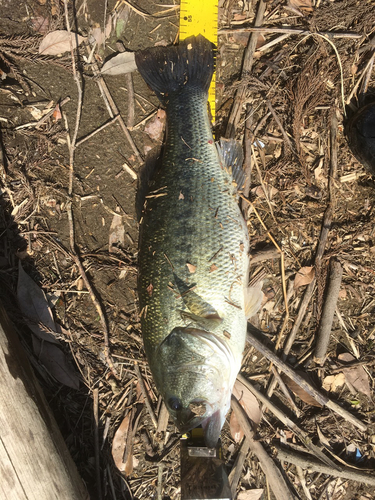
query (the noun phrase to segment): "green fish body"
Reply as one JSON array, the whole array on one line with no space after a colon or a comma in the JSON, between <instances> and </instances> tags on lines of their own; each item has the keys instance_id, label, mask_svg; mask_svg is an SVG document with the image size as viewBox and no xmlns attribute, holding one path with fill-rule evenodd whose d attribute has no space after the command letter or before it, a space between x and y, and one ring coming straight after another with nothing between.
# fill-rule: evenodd
<instances>
[{"instance_id":1,"label":"green fish body","mask_svg":"<svg viewBox=\"0 0 375 500\"><path fill-rule=\"evenodd\" d=\"M136 53L137 67L145 80L155 92L167 111L167 133L161 169L156 174L150 191L146 198L142 219L139 255L139 294L144 345L150 367L157 387L162 395L170 413L182 433L202 424L207 445L215 447L230 404L231 392L240 367L246 338L247 314L245 310L248 283L249 247L248 231L238 205L237 186L233 179L232 171L241 172L241 152L234 141L222 141L220 149L215 145L207 110L207 97L214 66L212 44L202 36L188 38L177 47L160 47Z\"/></svg>"}]
</instances>

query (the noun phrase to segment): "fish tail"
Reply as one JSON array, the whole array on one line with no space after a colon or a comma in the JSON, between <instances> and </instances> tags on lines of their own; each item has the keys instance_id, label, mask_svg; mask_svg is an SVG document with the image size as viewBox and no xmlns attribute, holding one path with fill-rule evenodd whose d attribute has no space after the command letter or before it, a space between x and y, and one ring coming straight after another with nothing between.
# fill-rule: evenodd
<instances>
[{"instance_id":1,"label":"fish tail","mask_svg":"<svg viewBox=\"0 0 375 500\"><path fill-rule=\"evenodd\" d=\"M156 47L136 52L135 58L137 67L143 78L155 93L163 105L167 105L171 95L183 93L188 89L196 89L204 92L208 92L214 69L214 65L213 44L201 35L188 37L177 46L163 47Z\"/></svg>"}]
</instances>

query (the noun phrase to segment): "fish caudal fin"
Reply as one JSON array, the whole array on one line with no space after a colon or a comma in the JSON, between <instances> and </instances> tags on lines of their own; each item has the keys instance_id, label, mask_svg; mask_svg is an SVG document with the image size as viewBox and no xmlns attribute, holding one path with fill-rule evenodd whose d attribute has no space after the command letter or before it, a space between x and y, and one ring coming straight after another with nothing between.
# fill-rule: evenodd
<instances>
[{"instance_id":1,"label":"fish caudal fin","mask_svg":"<svg viewBox=\"0 0 375 500\"><path fill-rule=\"evenodd\" d=\"M263 294L262 289L263 283L262 281L251 287L250 286L245 289L245 314L247 319L251 318L259 309L261 305L263 298Z\"/></svg>"},{"instance_id":2,"label":"fish caudal fin","mask_svg":"<svg viewBox=\"0 0 375 500\"><path fill-rule=\"evenodd\" d=\"M156 94L163 105L167 105L171 94L180 93L189 88L195 88L207 92L209 88L213 73L214 67L213 44L201 35L188 37L177 46L163 47L156 47L136 52L135 58L137 67L143 78Z\"/></svg>"}]
</instances>

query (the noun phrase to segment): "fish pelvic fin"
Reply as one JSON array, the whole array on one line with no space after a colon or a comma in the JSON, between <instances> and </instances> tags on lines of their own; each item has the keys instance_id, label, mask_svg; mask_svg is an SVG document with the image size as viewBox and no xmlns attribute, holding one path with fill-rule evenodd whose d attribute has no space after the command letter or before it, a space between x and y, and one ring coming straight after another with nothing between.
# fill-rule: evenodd
<instances>
[{"instance_id":1,"label":"fish pelvic fin","mask_svg":"<svg viewBox=\"0 0 375 500\"><path fill-rule=\"evenodd\" d=\"M177 46L163 47L155 47L137 52L135 56L136 65L142 77L155 93L163 105L167 105L171 94L184 92L185 89L193 88L208 92L214 69L214 58L213 51L214 45L202 35L188 37Z\"/></svg>"},{"instance_id":2,"label":"fish pelvic fin","mask_svg":"<svg viewBox=\"0 0 375 500\"><path fill-rule=\"evenodd\" d=\"M225 139L223 138L216 144L218 152L220 158L223 166L228 172L234 182L236 186L236 190L241 191L243 187L245 180L245 173L242 167L243 163L243 152L242 145L237 141L233 139Z\"/></svg>"}]
</instances>

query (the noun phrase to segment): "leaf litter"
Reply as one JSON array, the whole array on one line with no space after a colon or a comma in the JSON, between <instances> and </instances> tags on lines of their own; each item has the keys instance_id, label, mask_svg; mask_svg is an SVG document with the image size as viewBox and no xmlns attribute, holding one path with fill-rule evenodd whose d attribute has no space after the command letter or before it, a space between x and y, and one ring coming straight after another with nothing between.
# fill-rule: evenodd
<instances>
[{"instance_id":1,"label":"leaf litter","mask_svg":"<svg viewBox=\"0 0 375 500\"><path fill-rule=\"evenodd\" d=\"M112 67L102 66L102 74L125 122L132 92L120 74L132 72L135 124L130 132L140 151L147 140L146 118L157 112L157 102L134 70L134 51L151 45L174 43L178 30L168 19L152 18L151 5L141 28L138 22L143 17L135 10L121 11L121 26L117 26L117 11L104 11L88 2L86 14L79 17L74 29L81 37L100 26L96 32L99 47L92 52L91 61L82 42L76 50L80 56L80 70L87 84L79 137L84 139L104 124L106 126L75 149L73 213L75 219L75 233L83 264L94 284L110 322L110 348L121 378L116 381L106 366L98 314L85 287L77 285L82 279L70 251L66 191L69 181L64 114L71 129L75 118L76 90L71 75L55 65L66 66L71 40L66 35L66 23L59 6L54 5L54 14L47 4L37 14L51 34L64 30L66 37L61 48L57 39L47 42L66 55L61 57L38 54L42 37L19 39L11 26L12 39L0 38L0 52L10 69L5 71L6 90L11 90L20 102L30 101L30 84L35 94L34 109L44 109L53 98L54 104L66 96L73 96L69 105L60 106L62 119L48 115L39 127L15 128L28 123L21 106L4 108L1 150L6 152L4 164L0 164L0 279L2 300L8 304L15 290L17 255L23 257L23 266L41 274L42 289L59 297L53 312L38 291L22 292L29 303L29 311L20 309L32 331L38 361L60 382L53 381L40 371L45 391L52 391L50 401L81 472L90 488L95 489L91 463L94 451L90 422L93 421L86 393L74 383L60 391L60 383L66 384L50 371L42 357L51 346L63 354L62 359L52 354L52 365L63 366L69 358L68 345L89 387L99 387L100 432L107 428L100 458L103 469L101 479L108 492L110 483L119 495L124 487L115 470L110 451L115 441L122 459L115 459L123 470L127 463L126 483L130 495L147 498L157 495L159 466L163 466L160 488L166 498L179 498L179 444L172 423L166 421L144 357L136 298L137 220L134 209L135 179L139 180L142 171L120 128L110 122L118 113L106 114L109 106L91 76L92 65L105 59ZM311 439L319 439L315 421L339 458L343 441L361 451L361 463L350 453L344 458L359 469L373 466L375 449L372 441L375 253L373 247L374 182L350 153L344 135L345 118L341 107L338 134L338 177L334 218L322 259L316 265L315 254L322 229L322 218L328 204L331 151L331 111L341 102L340 65L331 44L318 35L308 33L330 33L328 36L338 52L344 74L343 80L345 99L358 82L350 106L357 107L366 85L371 92L373 87L372 75L364 75L370 39L368 36L375 21L375 8L350 0L346 2L268 1L263 24L268 30L258 37L251 71L241 73L244 46L252 39L246 28L253 26L260 2L220 4L216 137L223 137L239 86L247 87L235 133L238 139L250 133L250 144L262 144L263 148L253 147L258 169L252 174L249 197L263 221L255 217L251 205L246 205L252 255L257 255L257 262L251 269L265 282L264 289L273 288L273 298L261 309L259 325L265 343L274 346L280 358L284 339L291 331L303 306L305 309L294 343L285 355L288 364L309 375L317 388L369 425L369 432L357 431L349 422L324 408L317 408L294 386L299 411L298 423ZM327 268L331 257L338 257L345 271L324 367L314 367L311 356L325 298ZM333 497L340 492L340 500L351 500L355 495L372 498L372 490L363 481L345 480L334 492L336 481L332 475L303 471L311 499L324 498L327 481ZM282 432L286 436L283 445L289 451L305 444L267 409L257 428L258 437L277 463L276 451ZM130 409L138 404L134 361L139 363L152 411L164 422L158 435L145 407L134 433L115 435ZM237 486L238 498L266 487L266 480L254 454L246 454ZM244 353L243 376L252 378L263 394L269 382L271 369L264 356L247 346ZM228 419L222 437L224 453L234 444L234 449L227 465L229 473L240 453L241 441L232 443L242 430L237 428L231 437L233 423ZM270 245L270 234L284 251L284 279L280 267L281 258L260 259ZM122 31L129 62L119 62L115 31ZM293 465L280 464L299 493L305 494ZM293 411L289 401L278 387L271 399L288 413ZM362 365L340 359L343 349L359 355ZM11 306L8 308L26 343L31 340ZM124 233L119 222L109 230L120 206L121 216L127 223ZM305 292L315 279L312 299L304 306ZM305 34L279 33L275 29L305 30ZM342 30L351 36L336 38L331 32ZM54 318L71 333L59 333ZM92 195L99 192L110 212ZM35 312L43 303L43 321ZM50 207L41 200L55 200ZM35 107L36 99L45 104ZM18 14L15 7L9 18ZM302 283L294 282L302 274ZM288 297L288 320L285 297Z\"/></svg>"}]
</instances>

